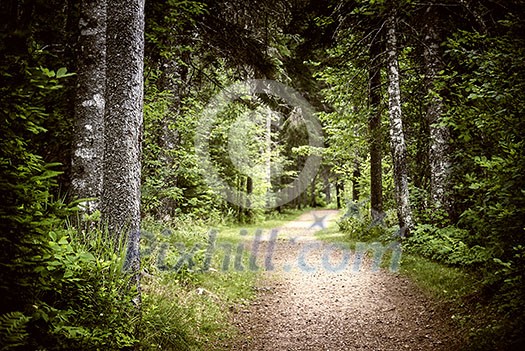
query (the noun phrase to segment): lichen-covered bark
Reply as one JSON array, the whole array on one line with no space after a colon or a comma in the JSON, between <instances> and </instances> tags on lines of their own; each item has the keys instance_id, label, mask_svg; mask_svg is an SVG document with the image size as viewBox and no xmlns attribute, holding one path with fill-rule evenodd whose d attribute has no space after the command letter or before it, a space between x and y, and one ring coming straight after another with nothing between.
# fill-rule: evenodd
<instances>
[{"instance_id":1,"label":"lichen-covered bark","mask_svg":"<svg viewBox=\"0 0 525 351\"><path fill-rule=\"evenodd\" d=\"M406 235L412 226L412 217L409 200L408 179L406 157L406 148L403 130L402 115L400 93L399 72L397 51L396 24L396 12L392 10L387 21L387 64L389 107L390 131L391 146L394 166L394 180L398 219L401 230L401 235Z\"/></svg>"},{"instance_id":2,"label":"lichen-covered bark","mask_svg":"<svg viewBox=\"0 0 525 351\"><path fill-rule=\"evenodd\" d=\"M381 144L383 139L381 133L381 115L380 111L381 97L380 87L381 85L380 66L378 62L380 53L380 49L377 42L373 42L370 47L369 56L370 54L369 83L369 106L371 113L369 120L370 144L370 176L371 212L372 222L379 222L384 216L383 210L382 189L382 148Z\"/></svg>"},{"instance_id":3,"label":"lichen-covered bark","mask_svg":"<svg viewBox=\"0 0 525 351\"><path fill-rule=\"evenodd\" d=\"M72 158L72 190L73 196L79 199L95 198L83 203L85 212L91 213L99 207L99 198L102 192L103 172L104 142L105 85L106 55L106 1L84 0L81 5L79 25L79 33L77 57L78 66L75 108L75 127Z\"/></svg>"},{"instance_id":4,"label":"lichen-covered bark","mask_svg":"<svg viewBox=\"0 0 525 351\"><path fill-rule=\"evenodd\" d=\"M143 102L144 23L144 0L107 0L107 54L105 136L104 183L102 201L103 218L109 230L117 239L125 235L128 239L127 264L133 272L138 272L139 266L138 248L140 236L140 183L141 167L140 160L143 116L142 112Z\"/></svg>"},{"instance_id":5,"label":"lichen-covered bark","mask_svg":"<svg viewBox=\"0 0 525 351\"><path fill-rule=\"evenodd\" d=\"M430 132L429 158L431 186L430 187L431 198L434 206L447 209L448 205L447 196L449 188L449 175L450 171L449 148L449 128L440 124L444 110L444 105L439 89L435 87L435 82L443 66L441 59L440 46L441 41L440 38L438 25L439 17L435 6L430 5L427 10L426 15L426 22L424 26L424 56L426 72L426 81L428 100L426 112L426 117Z\"/></svg>"}]
</instances>

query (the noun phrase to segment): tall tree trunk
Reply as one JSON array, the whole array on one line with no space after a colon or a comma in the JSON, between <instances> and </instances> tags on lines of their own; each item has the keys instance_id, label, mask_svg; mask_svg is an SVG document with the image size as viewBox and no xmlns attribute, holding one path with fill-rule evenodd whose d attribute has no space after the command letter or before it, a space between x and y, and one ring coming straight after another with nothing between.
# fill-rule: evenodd
<instances>
[{"instance_id":1,"label":"tall tree trunk","mask_svg":"<svg viewBox=\"0 0 525 351\"><path fill-rule=\"evenodd\" d=\"M381 82L380 71L381 67L379 63L380 48L377 42L373 42L370 47L369 90L369 105L371 113L369 120L370 142L370 188L371 215L372 223L382 219L383 215L382 182L382 157L381 146L382 142L381 127L381 114L380 110L381 98L381 90L380 92Z\"/></svg>"},{"instance_id":2,"label":"tall tree trunk","mask_svg":"<svg viewBox=\"0 0 525 351\"><path fill-rule=\"evenodd\" d=\"M266 160L265 159L266 173L265 178L266 182L266 204L267 208L271 208L274 206L273 201L275 201L268 196L272 191L272 127L273 117L271 111L267 110L265 112L265 124L266 129L265 133L266 155L265 154Z\"/></svg>"},{"instance_id":3,"label":"tall tree trunk","mask_svg":"<svg viewBox=\"0 0 525 351\"><path fill-rule=\"evenodd\" d=\"M246 205L244 211L246 220L249 222L253 216L253 211L251 207L252 205L253 183L253 178L247 175L246 180Z\"/></svg>"},{"instance_id":4,"label":"tall tree trunk","mask_svg":"<svg viewBox=\"0 0 525 351\"><path fill-rule=\"evenodd\" d=\"M330 168L326 167L325 167L322 174L323 178L323 193L324 191L326 205L329 205L332 201L331 191L330 174Z\"/></svg>"},{"instance_id":5,"label":"tall tree trunk","mask_svg":"<svg viewBox=\"0 0 525 351\"><path fill-rule=\"evenodd\" d=\"M361 175L360 170L360 164L358 159L357 158L354 162L354 167L352 175L352 201L357 202L359 201L360 192L359 189L359 179Z\"/></svg>"},{"instance_id":6,"label":"tall tree trunk","mask_svg":"<svg viewBox=\"0 0 525 351\"><path fill-rule=\"evenodd\" d=\"M128 248L126 264L135 274L138 286L140 262L138 253L140 234L140 184L141 166L140 162L142 130L144 39L144 0L107 0L107 69L105 129L104 181L102 203L103 217L110 231L117 239L127 235Z\"/></svg>"},{"instance_id":7,"label":"tall tree trunk","mask_svg":"<svg viewBox=\"0 0 525 351\"><path fill-rule=\"evenodd\" d=\"M424 27L424 56L426 72L426 81L427 95L429 100L426 111L426 119L429 126L430 136L430 141L428 158L430 167L430 192L432 201L437 208L449 209L449 203L447 199L449 188L450 161L448 152L449 132L448 128L440 125L444 109L443 99L440 95L440 91L437 90L435 82L440 72L443 68L440 46L441 42L439 30L439 17L436 6L431 5L427 8L426 21Z\"/></svg>"},{"instance_id":8,"label":"tall tree trunk","mask_svg":"<svg viewBox=\"0 0 525 351\"><path fill-rule=\"evenodd\" d=\"M409 231L412 227L412 215L409 201L408 174L406 159L406 148L403 131L402 116L400 93L399 70L398 63L396 29L396 19L397 12L392 9L387 20L387 60L388 82L390 129L391 146L394 168L394 181L398 220L401 232L401 236L408 235Z\"/></svg>"},{"instance_id":9,"label":"tall tree trunk","mask_svg":"<svg viewBox=\"0 0 525 351\"><path fill-rule=\"evenodd\" d=\"M340 209L341 209L342 205L341 196L342 187L342 183L340 180L336 180L335 184L336 196L336 200L337 208Z\"/></svg>"},{"instance_id":10,"label":"tall tree trunk","mask_svg":"<svg viewBox=\"0 0 525 351\"><path fill-rule=\"evenodd\" d=\"M317 207L316 194L316 183L317 175L315 175L310 185L311 192L310 197L310 207L314 208Z\"/></svg>"},{"instance_id":11,"label":"tall tree trunk","mask_svg":"<svg viewBox=\"0 0 525 351\"><path fill-rule=\"evenodd\" d=\"M104 147L104 128L106 69L106 1L83 0L81 5L79 25L80 32L78 40L77 63L77 83L75 105L75 127L72 158L72 195L79 199L94 198L96 199L84 202L84 209L88 214L99 208L99 201L102 191Z\"/></svg>"}]
</instances>

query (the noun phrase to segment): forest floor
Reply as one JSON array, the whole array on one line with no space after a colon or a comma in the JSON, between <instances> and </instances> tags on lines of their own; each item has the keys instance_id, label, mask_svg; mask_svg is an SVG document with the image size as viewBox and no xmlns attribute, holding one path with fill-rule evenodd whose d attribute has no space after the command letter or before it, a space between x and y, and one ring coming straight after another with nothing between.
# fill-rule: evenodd
<instances>
[{"instance_id":1,"label":"forest floor","mask_svg":"<svg viewBox=\"0 0 525 351\"><path fill-rule=\"evenodd\" d=\"M277 229L277 241L267 234L260 239L259 252L267 256L266 269L273 264L273 270L265 269L256 288L257 298L249 304L236 307L233 312L233 322L239 330L237 338L228 348L234 350L276 350L280 351L313 350L382 350L460 350L461 346L451 321L450 312L441 304L425 295L407 278L384 269L372 273L369 259L365 260L359 271L355 270L343 249L336 249L328 243L319 241L314 234L327 226L337 218L339 212L332 210L318 210L309 212ZM260 256L258 263L263 266L264 262ZM268 253L274 253L270 262Z\"/></svg>"}]
</instances>

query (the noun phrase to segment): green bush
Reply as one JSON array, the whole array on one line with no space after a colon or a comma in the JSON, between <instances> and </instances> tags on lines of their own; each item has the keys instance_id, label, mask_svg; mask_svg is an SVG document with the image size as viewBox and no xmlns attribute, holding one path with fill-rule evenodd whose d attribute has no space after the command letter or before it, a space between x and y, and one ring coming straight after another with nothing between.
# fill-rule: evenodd
<instances>
[{"instance_id":1,"label":"green bush","mask_svg":"<svg viewBox=\"0 0 525 351\"><path fill-rule=\"evenodd\" d=\"M114 252L121 252L103 232L96 230L85 233L65 229L65 219L73 213L57 196L60 171L59 157L67 157L67 152L57 152L57 147L62 151L70 139L65 130L71 119L65 118L67 101L62 83L71 75L63 66L55 70L45 68L47 53L32 42L25 55L6 54L0 64L0 116L0 195L2 202L0 209L0 244L0 295L2 299L0 311L0 328L1 350L69 350L73 349L92 350L121 350L136 343L133 326L136 320L136 308L131 301L136 295L128 284L129 278L122 270L122 257Z\"/></svg>"},{"instance_id":2,"label":"green bush","mask_svg":"<svg viewBox=\"0 0 525 351\"><path fill-rule=\"evenodd\" d=\"M27 349L66 350L74 349L89 350L120 350L133 346L136 342L134 326L138 319L138 310L133 300L137 295L134 287L129 286L130 276L123 271L124 254L116 254L125 250L116 250L107 234L94 230L80 237L72 231L58 230L49 232L49 239L43 246L43 254L35 256L31 259L36 277L31 287L37 294L24 310L6 313L0 317L0 334L6 342L4 349Z\"/></svg>"},{"instance_id":3,"label":"green bush","mask_svg":"<svg viewBox=\"0 0 525 351\"><path fill-rule=\"evenodd\" d=\"M488 307L493 311L492 316L498 316L497 323L491 323L487 326L479 327L473 334L474 340L483 340L489 345L504 345L510 340L518 340L522 339L525 332L525 316L523 304L525 300L525 246L521 245L516 245L513 249L513 254L511 258L504 261L495 257L488 270L495 273L485 278L484 282L485 286L485 292L492 296L492 304Z\"/></svg>"},{"instance_id":4,"label":"green bush","mask_svg":"<svg viewBox=\"0 0 525 351\"><path fill-rule=\"evenodd\" d=\"M412 234L405 242L405 247L408 251L439 262L452 265L467 266L488 262L491 258L490 250L478 245L469 246L466 241L470 233L466 230L451 226L440 228L430 224L418 224Z\"/></svg>"},{"instance_id":5,"label":"green bush","mask_svg":"<svg viewBox=\"0 0 525 351\"><path fill-rule=\"evenodd\" d=\"M381 220L375 222L371 220L368 209L365 202L358 203L351 201L347 201L346 212L337 223L341 231L347 233L351 240L365 241L374 240L388 241L393 238L399 231L399 227L394 224L397 223L395 211L387 210Z\"/></svg>"},{"instance_id":6,"label":"green bush","mask_svg":"<svg viewBox=\"0 0 525 351\"><path fill-rule=\"evenodd\" d=\"M0 193L2 204L0 208L0 241L2 248L0 252L0 294L3 300L0 310L0 314L16 311L32 299L33 292L27 287L36 278L28 258L41 252L41 244L45 239L46 233L54 227L59 226L64 215L65 206L53 196L53 189L57 184L56 178L60 173L57 169L58 163L47 163L39 152L39 143L34 142L46 134L45 122L54 114L54 109L45 107L54 100L60 87L59 80L66 75L64 68L56 72L40 67L32 67L21 58L6 56L0 67L0 106L1 112L0 133Z\"/></svg>"}]
</instances>

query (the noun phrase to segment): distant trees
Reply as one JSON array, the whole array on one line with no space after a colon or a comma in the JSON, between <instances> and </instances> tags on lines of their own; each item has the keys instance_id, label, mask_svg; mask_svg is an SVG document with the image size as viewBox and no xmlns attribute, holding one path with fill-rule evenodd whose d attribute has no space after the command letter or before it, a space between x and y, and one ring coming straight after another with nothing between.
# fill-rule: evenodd
<instances>
[{"instance_id":1,"label":"distant trees","mask_svg":"<svg viewBox=\"0 0 525 351\"><path fill-rule=\"evenodd\" d=\"M210 98L235 82L253 78L274 78L281 81L292 81L285 66L292 57L292 47L296 45L296 37L282 30L292 18L287 15L293 7L286 2L278 2L271 5L251 2L228 1L223 3L211 2L201 8L195 3L171 4L166 6L153 2L147 3L149 16L146 26L151 29L147 38L146 56L148 60L146 106L146 123L164 124L166 132L149 128L146 132L147 144L145 148L144 186L145 204L156 218L169 218L176 213L197 212L213 216L227 208L240 220L252 220L263 213L260 208L257 214L226 202L204 182L202 168L195 156L192 146L200 114ZM225 113L218 113L216 133L210 140L213 161L225 182L242 196L259 193L264 186L268 192L280 190L293 181L303 166L308 139L304 132L302 116L277 98L259 91L248 98L234 99ZM223 149L233 143L227 139L235 133L225 134L224 128L238 125L241 118L263 121L258 117L261 111L274 111L264 119L264 147L259 148L261 143L254 139L243 138L244 145L254 150L265 150L261 154L249 153L254 162L265 162L265 178L248 172L256 170L237 169ZM311 195L298 197L289 206L307 206L319 191L315 186L309 188ZM170 152L165 142L176 133L177 143ZM169 160L169 167L159 167L159 158ZM162 109L149 109L162 101L165 103ZM271 162L279 164L272 169Z\"/></svg>"}]
</instances>

